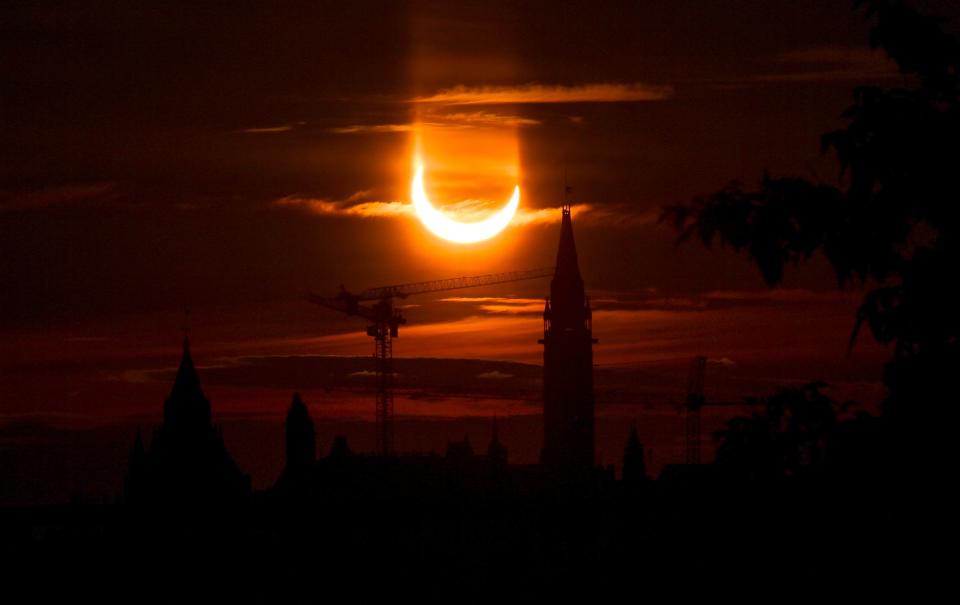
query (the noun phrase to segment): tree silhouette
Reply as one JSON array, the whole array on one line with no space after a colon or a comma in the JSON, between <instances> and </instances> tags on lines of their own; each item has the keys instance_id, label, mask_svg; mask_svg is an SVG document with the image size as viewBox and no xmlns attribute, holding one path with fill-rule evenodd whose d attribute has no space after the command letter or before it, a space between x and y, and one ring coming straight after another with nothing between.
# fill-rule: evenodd
<instances>
[{"instance_id":1,"label":"tree silhouette","mask_svg":"<svg viewBox=\"0 0 960 605\"><path fill-rule=\"evenodd\" d=\"M959 367L958 343L960 296L953 282L958 262L958 208L960 184L960 40L942 30L938 19L921 15L901 0L863 0L856 2L873 22L871 46L882 49L895 61L909 86L887 89L864 85L855 89L853 105L843 113L847 126L822 136L822 152L834 151L840 168L837 184L821 184L798 178L773 178L765 174L756 190L748 190L735 181L718 192L682 205L665 207L661 220L672 223L679 233L678 243L695 236L708 248L716 241L749 254L770 286L780 283L786 263L797 263L821 252L833 266L840 288L852 281L871 285L859 309L850 339L850 347L864 323L879 342L894 345L894 359L886 366L884 380L890 392L884 404L885 413L907 423L927 417L945 401L956 401L958 393L953 374Z\"/></svg>"},{"instance_id":2,"label":"tree silhouette","mask_svg":"<svg viewBox=\"0 0 960 605\"><path fill-rule=\"evenodd\" d=\"M820 382L814 382L798 387L781 389L773 395L762 399L751 398L746 401L756 411L749 417L736 417L729 420L725 429L716 432L714 436L719 442L716 459L718 464L729 465L753 479L767 480L787 476L798 476L806 472L814 471L828 463L829 453L833 445L839 415L847 410L849 404L840 404L821 392L826 385Z\"/></svg>"}]
</instances>

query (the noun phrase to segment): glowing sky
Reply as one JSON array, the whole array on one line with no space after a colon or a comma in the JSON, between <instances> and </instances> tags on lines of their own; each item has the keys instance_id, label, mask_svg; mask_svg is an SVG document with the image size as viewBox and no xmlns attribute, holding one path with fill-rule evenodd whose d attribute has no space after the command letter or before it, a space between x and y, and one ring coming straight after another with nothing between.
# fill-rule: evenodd
<instances>
[{"instance_id":1,"label":"glowing sky","mask_svg":"<svg viewBox=\"0 0 960 605\"><path fill-rule=\"evenodd\" d=\"M582 273L598 310L594 317L599 368L629 368L641 376L624 391L637 401L667 403L678 391L686 358L702 353L715 360L717 397L763 393L780 384L825 377L864 400L878 400L881 352L865 338L852 357L844 348L859 292L840 293L822 258L789 272L782 289L771 294L748 261L727 251L674 246L674 233L656 223L660 207L712 192L732 180L756 182L764 171L836 180L836 162L818 153L821 133L838 127L856 84L898 82L889 62L867 46L868 24L843 1L719 3L682 0L666 3L525 2L293 3L280 10L270 4L218 10L186 3L6 3L0 9L3 117L0 129L0 376L0 443L38 438L40 425L105 423L156 417L168 386L163 370L175 362L188 306L200 366L228 366L238 358L370 354L362 326L302 303L304 289L322 292L537 267L553 263L565 179L573 186L574 222ZM538 363L539 302L548 288L538 281L410 301L396 355ZM341 420L355 416L362 396L322 386L254 363L249 384L212 374L209 388L216 411L278 414L296 387ZM418 151L426 167L425 194L443 215L479 221L505 206L518 185L521 201L510 225L494 238L464 246L435 237L415 216L410 191ZM407 414L453 418L530 409L501 393L471 407L455 398L429 409L424 399L410 398ZM464 394L495 381L500 367L464 379ZM611 386L603 412L631 418ZM955 3L929 1L929 12L951 15ZM446 439L444 428L414 433Z\"/></svg>"}]
</instances>

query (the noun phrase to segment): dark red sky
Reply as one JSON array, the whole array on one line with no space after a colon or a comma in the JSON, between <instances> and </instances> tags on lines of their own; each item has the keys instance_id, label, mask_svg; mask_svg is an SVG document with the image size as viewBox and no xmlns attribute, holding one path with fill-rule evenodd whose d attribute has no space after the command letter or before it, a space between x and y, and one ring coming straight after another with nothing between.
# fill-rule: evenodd
<instances>
[{"instance_id":1,"label":"dark red sky","mask_svg":"<svg viewBox=\"0 0 960 605\"><path fill-rule=\"evenodd\" d=\"M279 414L294 388L312 392L315 410L341 420L372 413L372 403L340 374L318 382L312 368L274 363L292 356L368 354L362 326L300 303L303 288L332 292L339 283L361 287L549 265L555 252L557 224L550 222L561 199L565 171L581 209L574 220L582 270L599 310L595 317L599 368L628 368L640 377L597 398L603 414L635 420L640 412L613 413L631 403L672 405L681 395L683 360L700 353L714 359L716 399L766 393L779 384L825 377L842 393L876 401L882 352L865 337L853 358L844 351L859 293L837 293L831 273L819 259L789 274L782 291L767 292L749 261L727 252L674 247L674 234L655 223L660 206L714 191L730 180L757 181L764 170L834 182L837 164L819 153L819 135L843 124L840 116L857 84L897 85L902 80L888 61L868 47L869 24L850 2L803 1L683 2L316 2L252 3L7 2L0 14L0 424L89 425L158 414L178 352L184 308L190 307L198 365L221 368L205 379L216 412ZM464 246L438 240L407 212L414 122L430 123L447 137L449 160L465 173L484 170L484 154L514 153L522 194L521 223L485 243ZM547 284L533 282L459 294L473 300L411 299L410 325L395 347L399 357L475 358L539 364L537 307ZM484 392L500 404L469 404L430 383L398 413L430 418L537 412L522 391L481 386L504 377L466 368L460 394ZM515 146L503 151L479 134L491 128L508 128ZM479 178L476 195L497 197L499 184ZM950 15L952 2L926 1L924 12ZM231 380L229 369L241 366L245 381Z\"/></svg>"}]
</instances>

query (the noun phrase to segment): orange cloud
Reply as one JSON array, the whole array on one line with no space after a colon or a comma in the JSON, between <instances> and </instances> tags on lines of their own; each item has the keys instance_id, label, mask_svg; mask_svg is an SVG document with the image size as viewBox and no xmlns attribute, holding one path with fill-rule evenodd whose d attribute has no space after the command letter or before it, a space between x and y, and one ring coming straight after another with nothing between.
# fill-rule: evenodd
<instances>
[{"instance_id":1,"label":"orange cloud","mask_svg":"<svg viewBox=\"0 0 960 605\"><path fill-rule=\"evenodd\" d=\"M543 302L539 300L533 303L519 305L515 304L484 304L479 307L482 311L492 314L505 314L512 315L535 314L542 313L544 306Z\"/></svg>"},{"instance_id":2,"label":"orange cloud","mask_svg":"<svg viewBox=\"0 0 960 605\"><path fill-rule=\"evenodd\" d=\"M543 123L539 120L512 115L506 115L489 112L457 112L443 114L435 117L449 124L464 126L473 126L477 125L490 126L534 126Z\"/></svg>"},{"instance_id":3,"label":"orange cloud","mask_svg":"<svg viewBox=\"0 0 960 605\"><path fill-rule=\"evenodd\" d=\"M415 129L415 125L411 124L369 124L367 125L352 125L341 127L330 128L329 131L336 134L371 134L411 132Z\"/></svg>"},{"instance_id":4,"label":"orange cloud","mask_svg":"<svg viewBox=\"0 0 960 605\"><path fill-rule=\"evenodd\" d=\"M431 96L414 98L413 103L433 103L453 105L482 105L544 103L626 102L659 101L673 97L673 88L668 85L655 85L640 83L599 83L573 86L530 84L518 86L472 87L460 86L442 90Z\"/></svg>"},{"instance_id":5,"label":"orange cloud","mask_svg":"<svg viewBox=\"0 0 960 605\"><path fill-rule=\"evenodd\" d=\"M449 297L441 299L441 302L449 302L475 304L479 303L477 309L487 314L497 314L516 315L541 313L543 309L543 299L537 298L486 297Z\"/></svg>"},{"instance_id":6,"label":"orange cloud","mask_svg":"<svg viewBox=\"0 0 960 605\"><path fill-rule=\"evenodd\" d=\"M266 134L288 132L307 123L303 121L297 121L299 122L274 126L245 128L237 131L237 132L247 134Z\"/></svg>"},{"instance_id":7,"label":"orange cloud","mask_svg":"<svg viewBox=\"0 0 960 605\"><path fill-rule=\"evenodd\" d=\"M400 201L378 201L366 199L371 191L358 191L345 200L333 200L295 195L287 196L274 201L273 206L284 208L299 208L318 215L372 218L416 217L415 209L411 203ZM656 212L638 214L619 206L605 206L586 204L576 204L570 209L574 217L595 224L626 224L635 225L656 223ZM527 208L520 207L510 223L511 227L542 224L554 224L562 219L559 207ZM489 212L489 204L474 199L446 205L446 211L455 213L459 219L467 221L478 220Z\"/></svg>"},{"instance_id":8,"label":"orange cloud","mask_svg":"<svg viewBox=\"0 0 960 605\"><path fill-rule=\"evenodd\" d=\"M638 212L625 205L615 205L582 203L571 206L571 213L573 217L585 222L597 224L612 224L636 226L656 223L659 215L654 211ZM556 206L536 209L521 209L514 218L512 225L539 224L551 224L561 221L561 214Z\"/></svg>"},{"instance_id":9,"label":"orange cloud","mask_svg":"<svg viewBox=\"0 0 960 605\"><path fill-rule=\"evenodd\" d=\"M446 297L438 300L441 302L473 303L484 302L502 302L518 304L523 304L533 302L543 302L538 298L534 299L530 298L517 298L488 296L470 297L464 296L457 296L453 297Z\"/></svg>"},{"instance_id":10,"label":"orange cloud","mask_svg":"<svg viewBox=\"0 0 960 605\"><path fill-rule=\"evenodd\" d=\"M513 115L479 111L477 112L454 112L450 113L430 112L428 120L422 120L417 123L360 124L329 128L328 132L336 134L375 134L416 132L428 129L461 129L483 127L504 127L535 126L541 124L540 120ZM266 131L269 129L260 129L257 131Z\"/></svg>"},{"instance_id":11,"label":"orange cloud","mask_svg":"<svg viewBox=\"0 0 960 605\"><path fill-rule=\"evenodd\" d=\"M355 194L346 200L337 201L297 196L287 196L274 202L274 206L292 208L301 208L318 215L330 215L367 217L384 217L411 216L415 213L412 204L396 201L387 202L375 201L357 201L352 198L358 194Z\"/></svg>"}]
</instances>

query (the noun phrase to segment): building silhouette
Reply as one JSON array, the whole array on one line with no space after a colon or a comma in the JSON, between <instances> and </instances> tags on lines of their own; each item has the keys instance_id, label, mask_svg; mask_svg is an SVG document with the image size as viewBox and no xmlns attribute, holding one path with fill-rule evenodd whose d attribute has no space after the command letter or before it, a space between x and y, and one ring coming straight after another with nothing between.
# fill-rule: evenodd
<instances>
[{"instance_id":1,"label":"building silhouette","mask_svg":"<svg viewBox=\"0 0 960 605\"><path fill-rule=\"evenodd\" d=\"M285 464L275 485L281 489L296 491L310 488L313 470L316 460L316 438L314 422L299 393L294 393L285 419Z\"/></svg>"},{"instance_id":2,"label":"building silhouette","mask_svg":"<svg viewBox=\"0 0 960 605\"><path fill-rule=\"evenodd\" d=\"M504 445L500 442L496 418L492 421L491 437L487 451L487 459L493 464L501 466L506 466L508 462L508 451Z\"/></svg>"},{"instance_id":3,"label":"building silhouette","mask_svg":"<svg viewBox=\"0 0 960 605\"><path fill-rule=\"evenodd\" d=\"M626 483L635 483L644 481L648 478L647 474L645 456L643 444L640 441L636 426L632 426L624 452L622 471L622 480Z\"/></svg>"},{"instance_id":4,"label":"building silhouette","mask_svg":"<svg viewBox=\"0 0 960 605\"><path fill-rule=\"evenodd\" d=\"M285 427L286 435L286 449L285 468L292 471L308 467L316 460L316 440L314 423L299 393L294 393L292 401L288 411Z\"/></svg>"},{"instance_id":5,"label":"building silhouette","mask_svg":"<svg viewBox=\"0 0 960 605\"><path fill-rule=\"evenodd\" d=\"M446 452L446 459L457 464L465 463L474 457L474 452L468 436L465 435L462 441L449 441Z\"/></svg>"},{"instance_id":6,"label":"building silhouette","mask_svg":"<svg viewBox=\"0 0 960 605\"><path fill-rule=\"evenodd\" d=\"M125 484L125 497L130 504L146 506L161 505L176 508L188 509L193 507L242 503L250 495L250 478L240 470L225 447L219 428L211 423L211 406L204 394L190 353L188 341L185 337L182 356L171 392L164 405L163 424L155 431L149 449L145 448L138 429L131 455L129 469Z\"/></svg>"},{"instance_id":7,"label":"building silhouette","mask_svg":"<svg viewBox=\"0 0 960 605\"><path fill-rule=\"evenodd\" d=\"M594 465L594 407L592 345L595 341L592 336L592 314L579 269L569 206L564 205L556 265L544 311L544 338L540 341L544 346L544 444L540 460L546 471L561 478L574 479L588 477Z\"/></svg>"}]
</instances>

